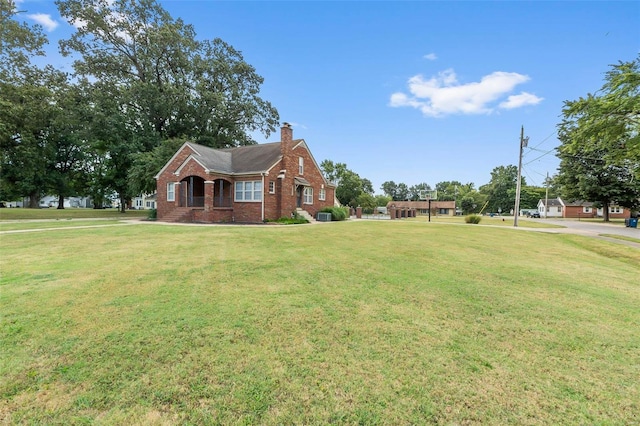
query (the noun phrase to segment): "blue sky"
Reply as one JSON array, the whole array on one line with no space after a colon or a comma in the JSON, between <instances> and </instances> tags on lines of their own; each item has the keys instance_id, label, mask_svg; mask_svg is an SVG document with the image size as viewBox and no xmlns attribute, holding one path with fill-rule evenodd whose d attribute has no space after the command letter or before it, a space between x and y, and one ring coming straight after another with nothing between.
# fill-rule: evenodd
<instances>
[{"instance_id":1,"label":"blue sky","mask_svg":"<svg viewBox=\"0 0 640 426\"><path fill-rule=\"evenodd\" d=\"M558 144L556 129L564 102L599 90L610 64L635 59L640 51L640 1L437 2L433 1L259 1L206 1L162 0L161 4L174 16L194 25L199 39L221 38L235 47L265 80L260 94L278 109L281 120L293 123L295 138L304 138L318 162L326 159L344 163L362 177L370 179L378 194L382 183L389 180L410 185L455 180L474 183L476 188L489 182L493 167L518 163L520 129L523 125L530 142L524 153L523 174L529 184L542 185L546 173L555 174L558 162L552 151ZM20 1L19 8L26 20L42 23L51 42L47 61L72 70L57 53L57 40L68 36L73 28L60 18L52 1ZM258 135L258 142L279 140L279 132L266 139Z\"/></svg>"}]
</instances>

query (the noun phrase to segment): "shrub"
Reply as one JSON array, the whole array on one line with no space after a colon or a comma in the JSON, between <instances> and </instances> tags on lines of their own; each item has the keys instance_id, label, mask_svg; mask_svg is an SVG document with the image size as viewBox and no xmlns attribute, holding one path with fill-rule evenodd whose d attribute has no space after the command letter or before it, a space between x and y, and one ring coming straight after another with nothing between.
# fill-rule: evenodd
<instances>
[{"instance_id":1,"label":"shrub","mask_svg":"<svg viewBox=\"0 0 640 426\"><path fill-rule=\"evenodd\" d=\"M148 220L156 220L157 218L157 209L154 208L154 209L149 210L147 217Z\"/></svg>"},{"instance_id":2,"label":"shrub","mask_svg":"<svg viewBox=\"0 0 640 426\"><path fill-rule=\"evenodd\" d=\"M276 220L265 220L265 222L269 222L288 225L289 224L304 224L309 223L309 221L303 217L296 214L292 217L282 217Z\"/></svg>"},{"instance_id":3,"label":"shrub","mask_svg":"<svg viewBox=\"0 0 640 426\"><path fill-rule=\"evenodd\" d=\"M475 214L470 214L465 217L465 221L466 223L477 224L481 222L482 216Z\"/></svg>"},{"instance_id":4,"label":"shrub","mask_svg":"<svg viewBox=\"0 0 640 426\"><path fill-rule=\"evenodd\" d=\"M332 215L332 221L341 221L347 219L349 215L349 209L345 207L326 207L321 210L321 212L325 212L333 214Z\"/></svg>"}]
</instances>

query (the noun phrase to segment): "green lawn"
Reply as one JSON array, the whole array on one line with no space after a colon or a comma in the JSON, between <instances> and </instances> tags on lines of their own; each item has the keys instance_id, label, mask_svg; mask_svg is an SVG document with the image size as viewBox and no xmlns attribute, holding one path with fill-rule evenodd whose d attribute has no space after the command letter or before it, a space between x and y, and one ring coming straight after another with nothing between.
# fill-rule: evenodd
<instances>
[{"instance_id":1,"label":"green lawn","mask_svg":"<svg viewBox=\"0 0 640 426\"><path fill-rule=\"evenodd\" d=\"M153 223L0 235L0 349L0 422L14 424L501 424L636 424L640 422L640 250L580 236L539 233L472 225L461 226L413 221L359 221L299 226L167 226Z\"/></svg>"},{"instance_id":2,"label":"green lawn","mask_svg":"<svg viewBox=\"0 0 640 426\"><path fill-rule=\"evenodd\" d=\"M23 220L60 220L89 218L116 219L145 218L149 215L149 210L127 210L126 213L121 213L116 209L95 209L75 208L57 209L53 208L41 209L17 208L0 208L0 221Z\"/></svg>"}]
</instances>

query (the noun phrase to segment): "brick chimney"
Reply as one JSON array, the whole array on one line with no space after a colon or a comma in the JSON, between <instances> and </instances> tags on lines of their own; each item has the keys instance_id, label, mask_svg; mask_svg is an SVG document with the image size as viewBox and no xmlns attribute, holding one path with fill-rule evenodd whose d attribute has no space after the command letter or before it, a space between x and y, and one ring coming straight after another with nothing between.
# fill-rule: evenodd
<instances>
[{"instance_id":1,"label":"brick chimney","mask_svg":"<svg viewBox=\"0 0 640 426\"><path fill-rule=\"evenodd\" d=\"M281 154L283 159L282 162L282 169L290 169L289 173L293 173L292 157L293 141L292 143L293 130L288 122L284 122L281 128Z\"/></svg>"},{"instance_id":2,"label":"brick chimney","mask_svg":"<svg viewBox=\"0 0 640 426\"><path fill-rule=\"evenodd\" d=\"M288 142L289 144L292 142L293 138L292 139L293 133L293 129L292 129L290 124L286 122L284 122L281 128L281 140L283 143Z\"/></svg>"}]
</instances>

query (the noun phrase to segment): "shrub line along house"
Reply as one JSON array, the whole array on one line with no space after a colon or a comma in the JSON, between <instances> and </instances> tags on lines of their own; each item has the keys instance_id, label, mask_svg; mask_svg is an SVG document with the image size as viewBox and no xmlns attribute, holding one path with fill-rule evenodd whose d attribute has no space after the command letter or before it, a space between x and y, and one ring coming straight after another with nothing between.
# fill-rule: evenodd
<instances>
[{"instance_id":1,"label":"shrub line along house","mask_svg":"<svg viewBox=\"0 0 640 426\"><path fill-rule=\"evenodd\" d=\"M287 217L297 213L314 217L322 208L335 206L335 186L326 179L303 139L293 139L293 131L290 124L284 123L281 129L281 141L277 142L223 149L215 149L186 141L155 177L157 184L157 220L173 222L228 222L255 223Z\"/></svg>"}]
</instances>

